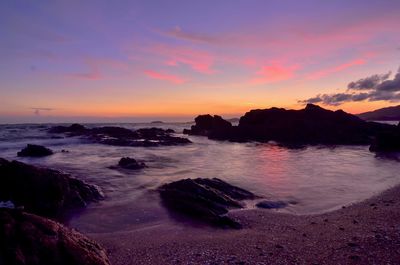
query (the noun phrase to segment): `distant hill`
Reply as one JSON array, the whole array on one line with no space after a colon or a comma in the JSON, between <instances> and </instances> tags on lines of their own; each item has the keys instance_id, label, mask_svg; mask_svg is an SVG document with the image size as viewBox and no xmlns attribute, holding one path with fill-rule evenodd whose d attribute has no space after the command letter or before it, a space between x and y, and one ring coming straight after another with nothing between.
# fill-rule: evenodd
<instances>
[{"instance_id":1,"label":"distant hill","mask_svg":"<svg viewBox=\"0 0 400 265\"><path fill-rule=\"evenodd\" d=\"M399 121L400 119L400 105L396 106L395 106L384 108L379 109L372 111L359 114L357 116L365 120L369 120L394 121Z\"/></svg>"}]
</instances>

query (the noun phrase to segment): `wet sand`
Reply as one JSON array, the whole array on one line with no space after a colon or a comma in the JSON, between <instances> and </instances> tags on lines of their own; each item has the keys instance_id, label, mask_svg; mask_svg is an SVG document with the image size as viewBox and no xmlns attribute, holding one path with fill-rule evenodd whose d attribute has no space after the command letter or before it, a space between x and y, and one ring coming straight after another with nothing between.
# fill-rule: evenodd
<instances>
[{"instance_id":1,"label":"wet sand","mask_svg":"<svg viewBox=\"0 0 400 265\"><path fill-rule=\"evenodd\" d=\"M168 223L156 224L144 228L109 234L88 234L107 249L112 264L117 265L142 264L400 264L400 185L370 199L332 212L318 215L300 216L278 213L274 211L257 209L231 212L230 216L236 218L244 225L244 229L238 230L229 230L195 227L187 225Z\"/></svg>"}]
</instances>

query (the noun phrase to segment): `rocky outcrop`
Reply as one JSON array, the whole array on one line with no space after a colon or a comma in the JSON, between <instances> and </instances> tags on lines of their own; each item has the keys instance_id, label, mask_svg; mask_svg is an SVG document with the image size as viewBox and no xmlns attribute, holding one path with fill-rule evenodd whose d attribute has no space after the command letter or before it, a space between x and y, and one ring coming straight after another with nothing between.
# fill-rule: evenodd
<instances>
[{"instance_id":1,"label":"rocky outcrop","mask_svg":"<svg viewBox=\"0 0 400 265\"><path fill-rule=\"evenodd\" d=\"M185 134L207 136L212 139L223 139L228 138L232 130L232 124L228 121L224 120L221 116L216 115L212 116L208 114L206 115L200 115L195 118L195 125L191 126L190 130L185 129L184 132Z\"/></svg>"},{"instance_id":2,"label":"rocky outcrop","mask_svg":"<svg viewBox=\"0 0 400 265\"><path fill-rule=\"evenodd\" d=\"M16 161L11 162L0 158L0 201L10 201L14 203L16 207L22 207L29 212L48 217L56 217L65 210L84 207L89 203L97 201L103 198L101 191L95 186L86 183L80 180L71 177L70 175L54 170L32 166Z\"/></svg>"},{"instance_id":3,"label":"rocky outcrop","mask_svg":"<svg viewBox=\"0 0 400 265\"><path fill-rule=\"evenodd\" d=\"M106 252L101 246L79 233L51 220L34 215L11 209L0 209L0 264L17 264L42 265L46 264L57 265L110 265Z\"/></svg>"},{"instance_id":4,"label":"rocky outcrop","mask_svg":"<svg viewBox=\"0 0 400 265\"><path fill-rule=\"evenodd\" d=\"M165 130L160 128L147 128L139 129L134 131L126 128L112 126L98 127L90 129L83 126L75 124L68 127L64 126L57 126L49 129L49 133L64 133L69 136L80 136L97 143L120 146L163 146L182 145L192 143L188 139L171 135L174 131L170 129Z\"/></svg>"},{"instance_id":5,"label":"rocky outcrop","mask_svg":"<svg viewBox=\"0 0 400 265\"><path fill-rule=\"evenodd\" d=\"M18 156L23 157L41 157L48 156L53 154L53 151L43 146L39 145L28 144L28 145L19 152L17 154Z\"/></svg>"},{"instance_id":6,"label":"rocky outcrop","mask_svg":"<svg viewBox=\"0 0 400 265\"><path fill-rule=\"evenodd\" d=\"M335 111L326 110L316 105L308 104L303 110L287 110L280 108L273 108L261 110L252 110L241 117L238 126L223 126L221 122L220 128L224 129L215 130L211 125L212 116L203 117L200 119L196 119L196 125L192 126L192 130L186 130L187 134L205 135L210 138L234 141L258 141L262 142L275 141L285 145L293 145L297 146L302 145L325 144L333 145L362 144L370 144L375 136L384 131L393 131L396 126L371 122L367 122L353 115L347 113L341 110ZM219 137L212 137L216 135Z\"/></svg>"},{"instance_id":7,"label":"rocky outcrop","mask_svg":"<svg viewBox=\"0 0 400 265\"><path fill-rule=\"evenodd\" d=\"M253 199L257 197L254 194L238 187L231 185L217 178L207 179L198 178L196 179L185 179L162 185L158 190L163 204L170 210L175 212L182 213L186 215L217 226L234 228L238 228L242 227L239 223L225 215L229 209L244 207L240 201L248 199Z\"/></svg>"}]
</instances>

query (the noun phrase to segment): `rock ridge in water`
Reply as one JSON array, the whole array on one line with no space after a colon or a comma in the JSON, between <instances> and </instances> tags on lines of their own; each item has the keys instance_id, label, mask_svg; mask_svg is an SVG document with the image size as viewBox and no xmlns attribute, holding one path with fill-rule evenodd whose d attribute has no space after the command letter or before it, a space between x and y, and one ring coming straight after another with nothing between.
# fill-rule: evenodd
<instances>
[{"instance_id":1,"label":"rock ridge in water","mask_svg":"<svg viewBox=\"0 0 400 265\"><path fill-rule=\"evenodd\" d=\"M242 200L257 198L257 196L250 192L235 186L229 184L217 178L210 179L200 178L195 179L185 179L165 184L158 188L163 205L167 207L171 211L180 213L208 223L214 225L222 227L241 228L241 224L225 215L231 209L243 208Z\"/></svg>"},{"instance_id":2,"label":"rock ridge in water","mask_svg":"<svg viewBox=\"0 0 400 265\"><path fill-rule=\"evenodd\" d=\"M63 133L69 136L82 136L94 142L103 144L119 146L142 146L146 147L155 146L165 146L182 145L191 143L190 139L170 135L175 132L170 129L165 130L160 128L143 128L134 131L126 128L113 126L96 127L91 129L79 124L74 124L70 126L57 126L53 127L48 130L49 133Z\"/></svg>"}]
</instances>

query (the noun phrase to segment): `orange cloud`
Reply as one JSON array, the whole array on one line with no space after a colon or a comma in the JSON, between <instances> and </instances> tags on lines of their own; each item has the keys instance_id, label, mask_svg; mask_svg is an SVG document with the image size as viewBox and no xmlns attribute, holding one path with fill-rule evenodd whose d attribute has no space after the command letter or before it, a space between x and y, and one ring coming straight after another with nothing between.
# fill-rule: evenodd
<instances>
[{"instance_id":1,"label":"orange cloud","mask_svg":"<svg viewBox=\"0 0 400 265\"><path fill-rule=\"evenodd\" d=\"M150 78L154 79L163 80L176 84L182 84L186 82L186 80L185 79L178 76L164 73L162 73L150 70L147 70L143 72Z\"/></svg>"},{"instance_id":2,"label":"orange cloud","mask_svg":"<svg viewBox=\"0 0 400 265\"><path fill-rule=\"evenodd\" d=\"M287 80L292 78L294 76L295 72L299 67L298 65L284 66L282 64L278 63L273 63L270 65L261 67L257 73L256 74L257 76L250 81L250 83L255 84L260 84L269 83Z\"/></svg>"},{"instance_id":3,"label":"orange cloud","mask_svg":"<svg viewBox=\"0 0 400 265\"><path fill-rule=\"evenodd\" d=\"M366 60L362 59L358 59L351 61L337 66L325 69L312 73L306 77L308 78L306 79L316 80L314 79L319 79L334 73L340 72L349 68L354 67L352 66L362 65L366 63Z\"/></svg>"}]
</instances>

